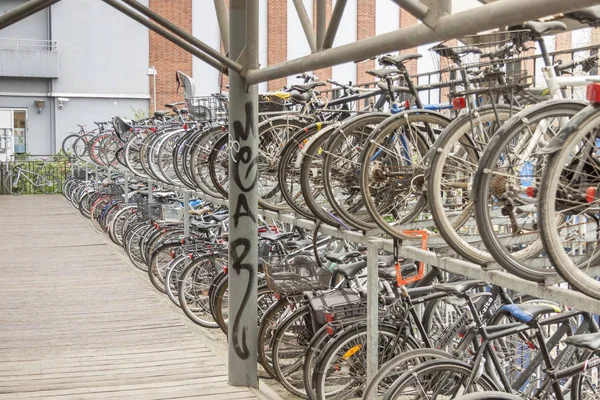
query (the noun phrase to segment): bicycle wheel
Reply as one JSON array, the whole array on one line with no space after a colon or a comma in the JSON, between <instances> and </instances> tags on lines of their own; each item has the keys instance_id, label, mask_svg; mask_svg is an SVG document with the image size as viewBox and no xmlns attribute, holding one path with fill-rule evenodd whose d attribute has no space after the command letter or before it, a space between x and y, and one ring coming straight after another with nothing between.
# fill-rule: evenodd
<instances>
[{"instance_id":1,"label":"bicycle wheel","mask_svg":"<svg viewBox=\"0 0 600 400\"><path fill-rule=\"evenodd\" d=\"M406 112L392 116L380 123L369 137L361 155L361 176L360 187L362 200L373 221L386 233L394 237L409 239L413 237L404 232L407 228L402 225L414 221L427 204L423 192L427 167L425 163L429 145L427 138L430 131L439 132L449 124L449 120L439 114L421 110ZM428 224L426 215L421 218ZM416 221L417 225L423 223L423 221Z\"/></svg>"},{"instance_id":2,"label":"bicycle wheel","mask_svg":"<svg viewBox=\"0 0 600 400\"><path fill-rule=\"evenodd\" d=\"M304 306L296 310L283 321L277 328L275 333L272 354L273 366L279 382L290 392L294 395L306 398L307 395L304 389L303 369L305 352L311 339L314 334L310 316L310 310L308 306Z\"/></svg>"},{"instance_id":3,"label":"bicycle wheel","mask_svg":"<svg viewBox=\"0 0 600 400\"><path fill-rule=\"evenodd\" d=\"M41 180L39 181L41 190L44 194L54 194L58 193L61 188L60 181L58 177L52 174L44 174Z\"/></svg>"},{"instance_id":4,"label":"bicycle wheel","mask_svg":"<svg viewBox=\"0 0 600 400\"><path fill-rule=\"evenodd\" d=\"M495 136L491 139L481 157L473 182L473 188L475 208L474 213L478 230L484 245L495 261L512 273L529 281L543 282L545 278L556 274L553 266L543 252L542 243L539 237L538 206L536 199L528 196L526 191L539 188L547 157L539 152L556 134L567 121L585 107L585 103L571 100L554 100L534 106L522 111L502 126ZM533 256L524 259L524 253ZM531 250L523 251L527 246L531 246Z\"/></svg>"},{"instance_id":5,"label":"bicycle wheel","mask_svg":"<svg viewBox=\"0 0 600 400\"><path fill-rule=\"evenodd\" d=\"M163 245L153 251L149 264L148 273L150 281L156 289L163 293L166 293L165 284L165 278L167 271L174 260L176 255L180 252L178 250L181 246L181 244L166 244L168 245Z\"/></svg>"},{"instance_id":6,"label":"bicycle wheel","mask_svg":"<svg viewBox=\"0 0 600 400\"><path fill-rule=\"evenodd\" d=\"M307 218L314 220L315 217L307 206L301 188L301 181L300 168L298 163L301 158L301 153L309 139L320 130L319 125L315 124L306 127L300 130L286 143L281 152L280 157L280 162L278 170L278 181L283 197L294 211Z\"/></svg>"},{"instance_id":7,"label":"bicycle wheel","mask_svg":"<svg viewBox=\"0 0 600 400\"><path fill-rule=\"evenodd\" d=\"M545 251L559 274L575 288L589 296L600 299L600 282L597 278L600 274L596 270L600 263L600 249L597 236L597 231L600 218L595 188L600 184L600 170L597 159L600 118L600 113L595 112L595 107L591 106L585 109L564 128L563 132L569 132L568 136L561 139L561 148L549 157L539 192L541 236Z\"/></svg>"},{"instance_id":8,"label":"bicycle wheel","mask_svg":"<svg viewBox=\"0 0 600 400\"><path fill-rule=\"evenodd\" d=\"M197 258L185 268L181 275L181 280L178 293L180 306L184 312L192 321L201 326L208 328L217 328L218 326L210 313L208 291L210 286L218 271L222 269L223 262L211 256L204 255Z\"/></svg>"},{"instance_id":9,"label":"bicycle wheel","mask_svg":"<svg viewBox=\"0 0 600 400\"><path fill-rule=\"evenodd\" d=\"M472 367L465 363L455 360L445 360L443 359L430 361L419 365L406 372L396 380L383 397L385 400L402 399L455 398L464 394L475 393L487 391L498 391L498 388L492 380L484 374L476 381L472 383L469 387L465 387L472 372Z\"/></svg>"},{"instance_id":10,"label":"bicycle wheel","mask_svg":"<svg viewBox=\"0 0 600 400\"><path fill-rule=\"evenodd\" d=\"M317 364L315 372L315 386L318 399L350 399L361 398L366 386L367 327L361 324L347 329L329 343ZM400 335L395 327L380 324L378 338L379 342L378 346L380 359L380 363L409 350L415 349L419 347L413 338L404 334Z\"/></svg>"},{"instance_id":11,"label":"bicycle wheel","mask_svg":"<svg viewBox=\"0 0 600 400\"><path fill-rule=\"evenodd\" d=\"M364 399L382 399L393 383L398 378L410 368L428 361L440 359L452 359L453 357L450 353L437 349L429 349L423 348L408 351L390 360L380 367L370 383L367 387L363 396Z\"/></svg>"},{"instance_id":12,"label":"bicycle wheel","mask_svg":"<svg viewBox=\"0 0 600 400\"><path fill-rule=\"evenodd\" d=\"M474 206L471 190L473 177L479 160L479 156L488 142L504 122L508 120L515 112L510 106L499 105L495 107L487 106L469 112L451 123L436 142L430 154L427 187L429 210L441 235L450 247L460 255L477 264L484 264L494 260L485 249L477 233L472 231L476 224L472 217Z\"/></svg>"},{"instance_id":13,"label":"bicycle wheel","mask_svg":"<svg viewBox=\"0 0 600 400\"><path fill-rule=\"evenodd\" d=\"M348 224L358 229L372 229L377 227L370 215L366 210L360 193L360 157L361 149L365 146L367 139L377 125L389 117L390 114L378 113L372 114L360 115L346 122L335 130L324 146L323 175L323 187L328 201L334 212Z\"/></svg>"},{"instance_id":14,"label":"bicycle wheel","mask_svg":"<svg viewBox=\"0 0 600 400\"><path fill-rule=\"evenodd\" d=\"M7 172L7 173L4 177L4 186L6 191L13 195L17 196L23 194L25 188L25 184L24 180L20 177L16 168L13 168Z\"/></svg>"},{"instance_id":15,"label":"bicycle wheel","mask_svg":"<svg viewBox=\"0 0 600 400\"><path fill-rule=\"evenodd\" d=\"M523 398L519 396L507 393L500 392L496 391L487 391L480 393L473 393L463 396L458 397L457 400L523 400Z\"/></svg>"},{"instance_id":16,"label":"bicycle wheel","mask_svg":"<svg viewBox=\"0 0 600 400\"><path fill-rule=\"evenodd\" d=\"M182 273L192 260L192 255L188 254L182 254L174 259L167 270L164 281L165 287L165 292L170 300L176 305L180 307L178 295L181 278L180 278Z\"/></svg>"},{"instance_id":17,"label":"bicycle wheel","mask_svg":"<svg viewBox=\"0 0 600 400\"><path fill-rule=\"evenodd\" d=\"M272 378L276 378L276 374L272 365L272 357L271 359L274 334L278 325L291 311L291 304L286 296L272 305L265 313L261 319L258 334L258 360L265 370Z\"/></svg>"}]
</instances>

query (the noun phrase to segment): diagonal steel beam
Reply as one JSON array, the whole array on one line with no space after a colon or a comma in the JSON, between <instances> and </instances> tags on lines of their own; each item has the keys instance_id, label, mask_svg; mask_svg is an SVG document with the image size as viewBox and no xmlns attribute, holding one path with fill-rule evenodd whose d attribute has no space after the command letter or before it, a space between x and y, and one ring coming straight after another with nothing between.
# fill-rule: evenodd
<instances>
[{"instance_id":1,"label":"diagonal steel beam","mask_svg":"<svg viewBox=\"0 0 600 400\"><path fill-rule=\"evenodd\" d=\"M348 0L337 0L334 7L329 24L326 31L322 46L322 49L327 49L332 47L345 9Z\"/></svg>"},{"instance_id":2,"label":"diagonal steel beam","mask_svg":"<svg viewBox=\"0 0 600 400\"><path fill-rule=\"evenodd\" d=\"M316 13L316 37L317 47L319 50L322 49L323 44L327 26L327 0L316 0L316 4L317 8Z\"/></svg>"},{"instance_id":3,"label":"diagonal steel beam","mask_svg":"<svg viewBox=\"0 0 600 400\"><path fill-rule=\"evenodd\" d=\"M229 17L227 7L225 0L214 0L214 4L218 21L221 37L221 41L225 54L229 54L230 45L229 26Z\"/></svg>"},{"instance_id":4,"label":"diagonal steel beam","mask_svg":"<svg viewBox=\"0 0 600 400\"><path fill-rule=\"evenodd\" d=\"M30 0L20 6L13 9L0 17L0 30L1 30L15 23L52 5L56 3L61 0Z\"/></svg>"},{"instance_id":5,"label":"diagonal steel beam","mask_svg":"<svg viewBox=\"0 0 600 400\"><path fill-rule=\"evenodd\" d=\"M309 16L302 0L292 0L295 7L303 29L308 43L312 53L315 53L317 50L316 39L312 24Z\"/></svg>"},{"instance_id":6,"label":"diagonal steel beam","mask_svg":"<svg viewBox=\"0 0 600 400\"><path fill-rule=\"evenodd\" d=\"M226 66L198 49L188 42L169 31L168 30L149 20L129 7L126 6L116 0L101 0L124 14L170 41L179 47L187 51L198 58L212 66L214 68L228 75L228 71Z\"/></svg>"},{"instance_id":7,"label":"diagonal steel beam","mask_svg":"<svg viewBox=\"0 0 600 400\"><path fill-rule=\"evenodd\" d=\"M352 61L366 59L377 55L459 37L516 24L526 21L552 15L575 11L596 4L598 0L532 0L503 0L480 7L441 17L435 29L430 28L423 24L416 25L355 42L257 70L249 70L247 80L251 84L272 80L307 71L315 70Z\"/></svg>"},{"instance_id":8,"label":"diagonal steel beam","mask_svg":"<svg viewBox=\"0 0 600 400\"><path fill-rule=\"evenodd\" d=\"M135 0L123 0L123 2L129 5L144 15L148 17L170 31L187 41L223 64L237 72L242 72L242 65L225 56L189 33L175 25L165 18Z\"/></svg>"}]
</instances>

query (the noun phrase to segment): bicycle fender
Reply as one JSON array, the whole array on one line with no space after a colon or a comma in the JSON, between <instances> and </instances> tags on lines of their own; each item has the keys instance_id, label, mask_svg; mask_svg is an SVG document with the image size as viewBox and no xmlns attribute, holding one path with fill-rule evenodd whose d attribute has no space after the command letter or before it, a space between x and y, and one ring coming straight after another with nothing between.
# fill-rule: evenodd
<instances>
[{"instance_id":1,"label":"bicycle fender","mask_svg":"<svg viewBox=\"0 0 600 400\"><path fill-rule=\"evenodd\" d=\"M574 116L545 147L539 150L539 154L543 154L547 155L555 153L563 147L567 139L578 131L580 125L584 123L588 118L592 117L595 113L600 112L600 104L591 104L585 108Z\"/></svg>"}]
</instances>

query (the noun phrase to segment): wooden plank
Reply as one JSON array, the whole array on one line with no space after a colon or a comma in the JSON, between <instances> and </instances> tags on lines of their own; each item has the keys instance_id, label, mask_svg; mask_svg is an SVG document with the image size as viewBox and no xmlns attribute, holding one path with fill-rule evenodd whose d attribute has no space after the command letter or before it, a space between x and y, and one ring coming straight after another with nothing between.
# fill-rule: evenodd
<instances>
[{"instance_id":1,"label":"wooden plank","mask_svg":"<svg viewBox=\"0 0 600 400\"><path fill-rule=\"evenodd\" d=\"M227 371L222 355L210 347L214 345L192 331L195 327L184 321L180 313L160 294L150 286L146 275L125 261L126 257L104 237L61 196L0 196L0 225L3 229L0 244L0 272L4 279L0 293L0 399L145 399L193 398L236 399L256 398L256 393L246 388L227 386Z\"/></svg>"}]
</instances>

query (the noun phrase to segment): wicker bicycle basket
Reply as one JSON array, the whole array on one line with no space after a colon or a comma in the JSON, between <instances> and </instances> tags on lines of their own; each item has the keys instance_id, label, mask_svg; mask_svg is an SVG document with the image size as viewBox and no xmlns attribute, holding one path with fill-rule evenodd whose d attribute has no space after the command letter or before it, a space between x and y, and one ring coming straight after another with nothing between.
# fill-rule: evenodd
<instances>
[{"instance_id":1,"label":"wicker bicycle basket","mask_svg":"<svg viewBox=\"0 0 600 400\"><path fill-rule=\"evenodd\" d=\"M320 268L314 260L307 256L300 255L290 259L282 259L279 257L270 257L262 259L267 285L273 291L280 294L289 294L315 290L328 289L331 276L331 272Z\"/></svg>"},{"instance_id":2,"label":"wicker bicycle basket","mask_svg":"<svg viewBox=\"0 0 600 400\"><path fill-rule=\"evenodd\" d=\"M192 97L186 98L186 100L189 112L195 121L200 122L227 122L228 118L228 103L226 99L213 96L201 96L197 97Z\"/></svg>"}]
</instances>

